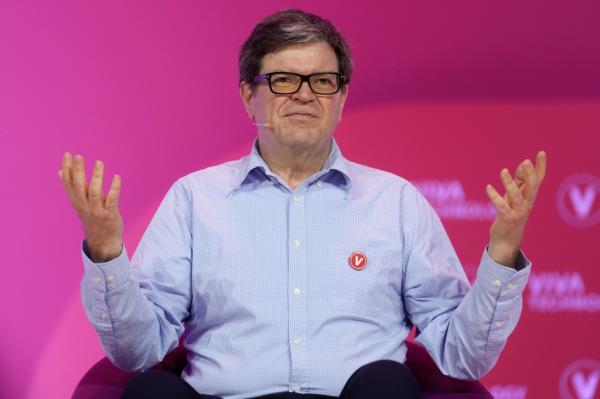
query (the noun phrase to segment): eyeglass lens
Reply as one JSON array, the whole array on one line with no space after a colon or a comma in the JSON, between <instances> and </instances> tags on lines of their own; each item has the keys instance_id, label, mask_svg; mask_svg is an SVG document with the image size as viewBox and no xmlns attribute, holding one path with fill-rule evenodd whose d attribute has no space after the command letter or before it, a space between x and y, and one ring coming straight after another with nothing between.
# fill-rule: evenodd
<instances>
[{"instance_id":1,"label":"eyeglass lens","mask_svg":"<svg viewBox=\"0 0 600 399\"><path fill-rule=\"evenodd\" d=\"M272 75L271 74L270 82L272 91L279 94L290 94L298 91L302 82L301 76L293 74L283 73L277 73ZM313 92L320 94L334 94L338 89L338 75L331 73L319 74L311 75L309 79L309 85Z\"/></svg>"}]
</instances>

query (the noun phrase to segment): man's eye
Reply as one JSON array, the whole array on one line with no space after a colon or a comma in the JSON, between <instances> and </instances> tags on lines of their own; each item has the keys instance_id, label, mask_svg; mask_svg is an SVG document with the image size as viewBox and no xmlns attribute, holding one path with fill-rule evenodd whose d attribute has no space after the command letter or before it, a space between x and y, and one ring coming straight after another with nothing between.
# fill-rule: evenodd
<instances>
[{"instance_id":1,"label":"man's eye","mask_svg":"<svg viewBox=\"0 0 600 399\"><path fill-rule=\"evenodd\" d=\"M332 87L336 85L336 79L329 76L320 76L318 77L313 78L312 83L314 85L321 87Z\"/></svg>"},{"instance_id":2,"label":"man's eye","mask_svg":"<svg viewBox=\"0 0 600 399\"><path fill-rule=\"evenodd\" d=\"M334 82L330 79L326 78L321 78L316 82L320 85L332 85L333 83Z\"/></svg>"},{"instance_id":3,"label":"man's eye","mask_svg":"<svg viewBox=\"0 0 600 399\"><path fill-rule=\"evenodd\" d=\"M291 83L295 80L291 77L287 76L276 76L278 77L274 77L272 80L273 83L284 84Z\"/></svg>"}]
</instances>

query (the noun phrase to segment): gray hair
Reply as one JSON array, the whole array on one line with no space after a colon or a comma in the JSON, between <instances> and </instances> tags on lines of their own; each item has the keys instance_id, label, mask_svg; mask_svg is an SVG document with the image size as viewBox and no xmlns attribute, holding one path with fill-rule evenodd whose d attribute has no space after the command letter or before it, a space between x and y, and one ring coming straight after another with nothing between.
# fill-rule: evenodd
<instances>
[{"instance_id":1,"label":"gray hair","mask_svg":"<svg viewBox=\"0 0 600 399\"><path fill-rule=\"evenodd\" d=\"M328 43L333 49L337 57L339 71L344 77L344 83L350 83L353 68L350 50L346 41L331 22L316 15L305 12L299 9L285 9L267 17L257 24L252 32L242 45L239 55L240 82L251 82L259 74L263 57L267 54L275 52L289 45L318 42L322 41Z\"/></svg>"}]
</instances>

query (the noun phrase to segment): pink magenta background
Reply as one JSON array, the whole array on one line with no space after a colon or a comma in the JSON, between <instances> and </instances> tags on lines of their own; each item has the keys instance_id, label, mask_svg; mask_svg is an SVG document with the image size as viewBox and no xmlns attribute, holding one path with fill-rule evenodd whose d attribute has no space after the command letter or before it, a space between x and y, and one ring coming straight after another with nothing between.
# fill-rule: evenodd
<instances>
[{"instance_id":1,"label":"pink magenta background","mask_svg":"<svg viewBox=\"0 0 600 399\"><path fill-rule=\"evenodd\" d=\"M583 182L570 188L586 201L586 217L600 213L600 187L589 182L600 176L600 44L599 3L592 1L473 1L384 2L314 1L300 2L102 1L5 1L0 2L0 136L2 277L0 281L1 318L0 343L0 398L68 398L83 373L104 354L82 311L78 289L83 270L80 257L81 227L56 175L64 151L83 154L89 163L102 158L109 174L120 173L123 180L121 208L126 227L125 242L131 254L157 205L173 180L192 171L246 154L255 133L245 114L238 96L237 50L256 22L271 12L294 4L333 20L352 45L356 70L345 115L335 135L347 158L397 173L415 182L463 188L455 200L486 205L485 184L499 185L498 172L545 148L550 160L547 178L529 223L524 248L540 276L580 276L586 288L562 289L546 284L547 295L586 295L593 299L600 291L600 226L574 227L557 211L559 201L574 216L573 197L560 197L561 188L572 176L585 174ZM539 312L528 307L530 288L526 289L523 316L496 368L482 381L502 398L525 388L527 398L578 398L573 376L564 371L582 359L600 361L599 309ZM488 235L490 221L449 218L443 220L468 273L473 276ZM583 381L591 382L595 368L579 368Z\"/></svg>"}]
</instances>

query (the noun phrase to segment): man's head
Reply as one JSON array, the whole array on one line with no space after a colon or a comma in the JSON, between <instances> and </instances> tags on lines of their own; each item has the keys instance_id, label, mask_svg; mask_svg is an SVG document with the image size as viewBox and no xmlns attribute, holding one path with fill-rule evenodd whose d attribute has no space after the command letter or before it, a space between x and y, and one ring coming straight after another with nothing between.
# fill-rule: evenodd
<instances>
[{"instance_id":1,"label":"man's head","mask_svg":"<svg viewBox=\"0 0 600 399\"><path fill-rule=\"evenodd\" d=\"M352 63L349 48L343 37L331 23L315 15L294 9L278 12L266 18L256 26L241 48L239 57L240 79L240 92L249 116L258 125L260 145L299 147L314 146L328 142L341 115L352 73ZM286 72L298 75L270 75L275 72ZM320 73L333 73L328 75L315 75L309 78L301 77Z\"/></svg>"},{"instance_id":2,"label":"man's head","mask_svg":"<svg viewBox=\"0 0 600 399\"><path fill-rule=\"evenodd\" d=\"M257 25L241 47L239 57L240 82L251 82L260 71L263 57L267 54L275 52L285 47L292 45L321 42L325 42L329 44L336 54L340 73L345 76L346 83L350 82L353 70L351 55L349 47L344 38L330 22L318 16L296 9L287 9L268 16Z\"/></svg>"}]
</instances>

